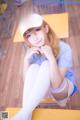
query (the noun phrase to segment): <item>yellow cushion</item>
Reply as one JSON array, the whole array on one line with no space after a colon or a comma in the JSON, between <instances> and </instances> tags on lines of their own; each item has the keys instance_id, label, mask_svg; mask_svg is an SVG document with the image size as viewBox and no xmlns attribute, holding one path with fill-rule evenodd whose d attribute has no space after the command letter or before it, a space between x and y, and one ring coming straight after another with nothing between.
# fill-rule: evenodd
<instances>
[{"instance_id":1,"label":"yellow cushion","mask_svg":"<svg viewBox=\"0 0 80 120\"><path fill-rule=\"evenodd\" d=\"M53 14L45 15L44 18L45 20L55 32L56 34L59 38L64 38L68 37L68 32L69 34L68 29L68 13L64 13L60 14Z\"/></svg>"},{"instance_id":2,"label":"yellow cushion","mask_svg":"<svg viewBox=\"0 0 80 120\"><path fill-rule=\"evenodd\" d=\"M58 109L43 109L39 108L41 109L37 109L33 111L33 113L32 120L80 120L80 110L72 110ZM9 112L9 117L10 117L16 114L20 109L21 108L7 108L6 111Z\"/></svg>"},{"instance_id":3,"label":"yellow cushion","mask_svg":"<svg viewBox=\"0 0 80 120\"><path fill-rule=\"evenodd\" d=\"M41 103L56 103L56 100L53 98L54 99L50 98L45 98L41 100Z\"/></svg>"},{"instance_id":4,"label":"yellow cushion","mask_svg":"<svg viewBox=\"0 0 80 120\"><path fill-rule=\"evenodd\" d=\"M61 38L67 38L69 36L68 25L68 13L63 13L59 14L54 14L44 15L45 22L46 20L47 22L55 32L58 37ZM24 40L20 33L19 28L17 28L14 38L14 42L23 42Z\"/></svg>"}]
</instances>

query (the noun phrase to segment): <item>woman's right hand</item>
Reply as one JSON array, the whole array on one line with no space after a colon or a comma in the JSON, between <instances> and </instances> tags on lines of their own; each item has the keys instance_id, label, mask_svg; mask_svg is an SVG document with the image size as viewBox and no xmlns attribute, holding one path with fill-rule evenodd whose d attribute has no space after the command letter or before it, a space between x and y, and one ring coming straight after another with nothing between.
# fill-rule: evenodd
<instances>
[{"instance_id":1,"label":"woman's right hand","mask_svg":"<svg viewBox=\"0 0 80 120\"><path fill-rule=\"evenodd\" d=\"M33 47L28 49L26 54L25 57L27 59L28 59L34 54L39 54L39 48Z\"/></svg>"}]
</instances>

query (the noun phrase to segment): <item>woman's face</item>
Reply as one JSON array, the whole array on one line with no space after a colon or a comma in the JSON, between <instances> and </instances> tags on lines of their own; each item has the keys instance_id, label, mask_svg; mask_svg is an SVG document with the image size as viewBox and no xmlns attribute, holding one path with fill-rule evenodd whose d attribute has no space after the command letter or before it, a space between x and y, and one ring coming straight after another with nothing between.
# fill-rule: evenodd
<instances>
[{"instance_id":1,"label":"woman's face","mask_svg":"<svg viewBox=\"0 0 80 120\"><path fill-rule=\"evenodd\" d=\"M37 27L32 29L31 29L27 31L26 31L24 36L25 40L27 40L31 45L32 46L36 47L40 47L44 45L45 43L46 36L46 32L44 28L45 27Z\"/></svg>"}]
</instances>

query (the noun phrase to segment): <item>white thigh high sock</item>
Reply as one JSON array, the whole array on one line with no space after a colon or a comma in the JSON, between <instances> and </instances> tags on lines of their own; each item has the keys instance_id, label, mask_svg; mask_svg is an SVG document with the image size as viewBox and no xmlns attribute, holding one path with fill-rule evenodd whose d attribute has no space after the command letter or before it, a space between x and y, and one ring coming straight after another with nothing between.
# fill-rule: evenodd
<instances>
[{"instance_id":1,"label":"white thigh high sock","mask_svg":"<svg viewBox=\"0 0 80 120\"><path fill-rule=\"evenodd\" d=\"M23 107L19 113L15 116L14 117L12 120L28 120L29 118L29 116L31 113L36 107L40 102L43 97L44 99L44 97L48 90L50 86L50 75L49 62L48 61L44 61L40 67L38 73L36 73L36 79L31 91L28 92L30 93L28 97L26 97L28 98L24 97L23 98L24 102L25 100L24 101L25 98L27 99L26 102L23 103ZM26 81L24 85L23 97L24 96L24 95L26 92L25 91L27 86L28 86L27 82Z\"/></svg>"},{"instance_id":2,"label":"white thigh high sock","mask_svg":"<svg viewBox=\"0 0 80 120\"><path fill-rule=\"evenodd\" d=\"M24 85L23 92L22 106L23 107L25 107L27 101L32 91L33 87L34 86L36 81L36 77L38 73L40 66L37 64L32 64L29 68L25 75Z\"/></svg>"},{"instance_id":3,"label":"white thigh high sock","mask_svg":"<svg viewBox=\"0 0 80 120\"><path fill-rule=\"evenodd\" d=\"M36 81L32 89L32 93L31 91L29 98L27 100L26 104L23 108L22 110L26 112L27 113L26 111L30 112L35 109L35 108L40 102L43 97L44 99L44 97L48 90L50 86L50 73L49 62L48 61L44 61L40 67L39 72L38 70L38 74L36 74Z\"/></svg>"}]
</instances>

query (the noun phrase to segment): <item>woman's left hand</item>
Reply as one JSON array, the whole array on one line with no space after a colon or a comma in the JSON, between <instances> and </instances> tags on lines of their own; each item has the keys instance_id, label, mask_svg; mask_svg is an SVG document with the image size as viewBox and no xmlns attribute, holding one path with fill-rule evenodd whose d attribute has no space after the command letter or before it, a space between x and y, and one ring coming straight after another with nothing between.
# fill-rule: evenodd
<instances>
[{"instance_id":1,"label":"woman's left hand","mask_svg":"<svg viewBox=\"0 0 80 120\"><path fill-rule=\"evenodd\" d=\"M43 46L41 48L41 53L45 55L48 60L51 60L51 58L55 58L54 57L51 47L47 45Z\"/></svg>"}]
</instances>

